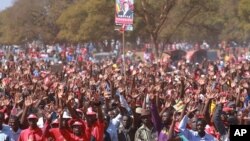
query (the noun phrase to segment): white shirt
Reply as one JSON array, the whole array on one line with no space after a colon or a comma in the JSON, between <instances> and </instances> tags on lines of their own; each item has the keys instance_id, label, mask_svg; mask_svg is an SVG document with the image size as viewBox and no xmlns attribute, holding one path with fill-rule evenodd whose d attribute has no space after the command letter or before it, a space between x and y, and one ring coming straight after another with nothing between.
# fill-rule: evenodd
<instances>
[{"instance_id":1,"label":"white shirt","mask_svg":"<svg viewBox=\"0 0 250 141\"><path fill-rule=\"evenodd\" d=\"M109 126L106 131L109 133L111 140L112 141L118 141L118 137L117 128L111 123L110 122Z\"/></svg>"},{"instance_id":2,"label":"white shirt","mask_svg":"<svg viewBox=\"0 0 250 141\"><path fill-rule=\"evenodd\" d=\"M217 139L211 135L206 133L205 132L205 136L201 137L199 135L197 131L190 130L186 129L186 124L187 126L188 118L186 114L181 121L179 125L179 129L180 131L188 140L193 141L217 141Z\"/></svg>"},{"instance_id":3,"label":"white shirt","mask_svg":"<svg viewBox=\"0 0 250 141\"><path fill-rule=\"evenodd\" d=\"M117 130L119 127L122 116L121 114L118 114L115 118L111 119L111 123L116 127Z\"/></svg>"}]
</instances>

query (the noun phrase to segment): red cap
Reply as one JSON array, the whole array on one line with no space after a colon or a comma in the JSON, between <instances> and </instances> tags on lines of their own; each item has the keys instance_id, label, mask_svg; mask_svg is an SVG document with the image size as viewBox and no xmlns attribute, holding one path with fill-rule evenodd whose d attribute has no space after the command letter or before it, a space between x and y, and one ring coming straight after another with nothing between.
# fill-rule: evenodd
<instances>
[{"instance_id":1,"label":"red cap","mask_svg":"<svg viewBox=\"0 0 250 141\"><path fill-rule=\"evenodd\" d=\"M228 112L233 111L233 108L225 107L223 109L224 112Z\"/></svg>"},{"instance_id":2,"label":"red cap","mask_svg":"<svg viewBox=\"0 0 250 141\"><path fill-rule=\"evenodd\" d=\"M94 112L92 107L90 107L87 109L87 113L85 114L90 115L96 115L96 112Z\"/></svg>"},{"instance_id":3,"label":"red cap","mask_svg":"<svg viewBox=\"0 0 250 141\"><path fill-rule=\"evenodd\" d=\"M84 124L80 123L82 122L76 121L72 124L75 126L82 126Z\"/></svg>"},{"instance_id":4,"label":"red cap","mask_svg":"<svg viewBox=\"0 0 250 141\"><path fill-rule=\"evenodd\" d=\"M197 118L204 118L204 115L200 114L196 115Z\"/></svg>"},{"instance_id":5,"label":"red cap","mask_svg":"<svg viewBox=\"0 0 250 141\"><path fill-rule=\"evenodd\" d=\"M28 117L28 119L38 119L36 115L34 114L30 114Z\"/></svg>"}]
</instances>

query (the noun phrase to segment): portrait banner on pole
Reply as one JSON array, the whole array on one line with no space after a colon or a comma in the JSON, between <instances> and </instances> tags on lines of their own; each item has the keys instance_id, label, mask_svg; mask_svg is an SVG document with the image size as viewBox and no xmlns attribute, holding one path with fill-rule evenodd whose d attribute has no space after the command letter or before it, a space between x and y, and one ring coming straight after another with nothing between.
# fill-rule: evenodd
<instances>
[{"instance_id":1,"label":"portrait banner on pole","mask_svg":"<svg viewBox=\"0 0 250 141\"><path fill-rule=\"evenodd\" d=\"M134 15L134 0L116 0L116 4L115 21L116 25L120 26L125 25L127 26L125 27L129 27L124 30L131 31L134 29L132 27Z\"/></svg>"}]
</instances>

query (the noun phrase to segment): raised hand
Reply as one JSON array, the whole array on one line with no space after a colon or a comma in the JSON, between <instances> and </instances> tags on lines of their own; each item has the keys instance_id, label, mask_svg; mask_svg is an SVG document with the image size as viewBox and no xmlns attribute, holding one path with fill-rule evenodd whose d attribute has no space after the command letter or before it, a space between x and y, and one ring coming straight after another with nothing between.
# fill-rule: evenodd
<instances>
[{"instance_id":1,"label":"raised hand","mask_svg":"<svg viewBox=\"0 0 250 141\"><path fill-rule=\"evenodd\" d=\"M20 100L20 95L16 93L14 99L14 103L17 104L21 102L22 100L21 98Z\"/></svg>"},{"instance_id":2,"label":"raised hand","mask_svg":"<svg viewBox=\"0 0 250 141\"><path fill-rule=\"evenodd\" d=\"M149 99L152 101L156 100L155 99L155 95L151 93L150 95L149 93Z\"/></svg>"},{"instance_id":3,"label":"raised hand","mask_svg":"<svg viewBox=\"0 0 250 141\"><path fill-rule=\"evenodd\" d=\"M226 97L220 97L218 101L217 99L217 104L223 104L227 102Z\"/></svg>"},{"instance_id":4,"label":"raised hand","mask_svg":"<svg viewBox=\"0 0 250 141\"><path fill-rule=\"evenodd\" d=\"M220 104L221 103L223 104L227 102L227 98L226 97L222 97L220 100Z\"/></svg>"},{"instance_id":5,"label":"raised hand","mask_svg":"<svg viewBox=\"0 0 250 141\"><path fill-rule=\"evenodd\" d=\"M57 94L59 99L61 99L62 98L64 93L62 89L59 88L59 90Z\"/></svg>"},{"instance_id":6,"label":"raised hand","mask_svg":"<svg viewBox=\"0 0 250 141\"><path fill-rule=\"evenodd\" d=\"M177 119L177 115L178 115L177 111L174 111L173 116L173 121L176 121Z\"/></svg>"},{"instance_id":7,"label":"raised hand","mask_svg":"<svg viewBox=\"0 0 250 141\"><path fill-rule=\"evenodd\" d=\"M29 95L25 100L25 106L28 107L32 105L33 101L31 97Z\"/></svg>"},{"instance_id":8,"label":"raised hand","mask_svg":"<svg viewBox=\"0 0 250 141\"><path fill-rule=\"evenodd\" d=\"M190 119L193 115L193 114L197 109L197 107L188 107L187 110L187 115Z\"/></svg>"},{"instance_id":9,"label":"raised hand","mask_svg":"<svg viewBox=\"0 0 250 141\"><path fill-rule=\"evenodd\" d=\"M188 107L187 110L187 112L192 113L196 111L197 109L197 107L191 106L193 107Z\"/></svg>"},{"instance_id":10,"label":"raised hand","mask_svg":"<svg viewBox=\"0 0 250 141\"><path fill-rule=\"evenodd\" d=\"M44 115L47 120L51 120L52 116L52 113L51 113L47 111L46 111Z\"/></svg>"},{"instance_id":11,"label":"raised hand","mask_svg":"<svg viewBox=\"0 0 250 141\"><path fill-rule=\"evenodd\" d=\"M71 103L74 97L73 98L73 94L69 94L68 98L67 99L67 103L71 105Z\"/></svg>"},{"instance_id":12,"label":"raised hand","mask_svg":"<svg viewBox=\"0 0 250 141\"><path fill-rule=\"evenodd\" d=\"M209 100L216 98L215 97L215 93L211 93L206 95L208 101Z\"/></svg>"},{"instance_id":13,"label":"raised hand","mask_svg":"<svg viewBox=\"0 0 250 141\"><path fill-rule=\"evenodd\" d=\"M198 80L198 82L200 85L204 85L205 83L205 79L202 78Z\"/></svg>"},{"instance_id":14,"label":"raised hand","mask_svg":"<svg viewBox=\"0 0 250 141\"><path fill-rule=\"evenodd\" d=\"M236 89L236 93L239 94L240 94L240 88L238 86Z\"/></svg>"},{"instance_id":15,"label":"raised hand","mask_svg":"<svg viewBox=\"0 0 250 141\"><path fill-rule=\"evenodd\" d=\"M1 108L3 106L5 106L3 100L1 98L0 101L1 99L0 104Z\"/></svg>"},{"instance_id":16,"label":"raised hand","mask_svg":"<svg viewBox=\"0 0 250 141\"><path fill-rule=\"evenodd\" d=\"M10 100L8 99L4 99L3 103L6 107L7 106L10 104Z\"/></svg>"},{"instance_id":17,"label":"raised hand","mask_svg":"<svg viewBox=\"0 0 250 141\"><path fill-rule=\"evenodd\" d=\"M185 81L185 77L181 77L180 79L182 83L183 82Z\"/></svg>"},{"instance_id":18,"label":"raised hand","mask_svg":"<svg viewBox=\"0 0 250 141\"><path fill-rule=\"evenodd\" d=\"M191 100L189 97L185 97L184 100L184 104L189 104Z\"/></svg>"},{"instance_id":19,"label":"raised hand","mask_svg":"<svg viewBox=\"0 0 250 141\"><path fill-rule=\"evenodd\" d=\"M166 101L164 106L165 108L169 108L171 105L171 101Z\"/></svg>"}]
</instances>

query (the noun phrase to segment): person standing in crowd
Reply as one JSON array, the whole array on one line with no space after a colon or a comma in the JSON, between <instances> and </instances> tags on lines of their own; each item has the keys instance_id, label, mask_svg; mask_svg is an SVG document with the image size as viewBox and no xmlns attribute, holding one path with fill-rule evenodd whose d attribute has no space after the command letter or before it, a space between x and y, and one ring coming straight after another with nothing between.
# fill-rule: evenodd
<instances>
[{"instance_id":1,"label":"person standing in crowd","mask_svg":"<svg viewBox=\"0 0 250 141\"><path fill-rule=\"evenodd\" d=\"M208 141L219 141L216 138L209 134L205 132L205 129L206 123L205 119L201 118L197 119L196 123L196 127L197 131L190 130L186 128L188 121L188 119L191 119L193 115L193 113L192 112L188 112L183 118L180 123L179 128L180 132L189 140L195 141L199 141L203 140Z\"/></svg>"},{"instance_id":2,"label":"person standing in crowd","mask_svg":"<svg viewBox=\"0 0 250 141\"><path fill-rule=\"evenodd\" d=\"M2 112L0 112L0 131L1 129L0 136L0 140L5 141L9 141L11 138L10 130L11 130L9 126L3 124L4 118L4 113Z\"/></svg>"},{"instance_id":3,"label":"person standing in crowd","mask_svg":"<svg viewBox=\"0 0 250 141\"><path fill-rule=\"evenodd\" d=\"M17 141L19 137L22 130L21 131L19 124L20 126L19 121L18 117L17 117L13 115L11 115L9 119L9 125L11 128L11 130L10 141Z\"/></svg>"},{"instance_id":4,"label":"person standing in crowd","mask_svg":"<svg viewBox=\"0 0 250 141\"><path fill-rule=\"evenodd\" d=\"M85 124L86 130L86 134L87 140L96 141L101 141L103 140L104 126L103 115L100 104L98 103L99 104L95 104L97 105L98 113L98 115L95 111L94 112L92 107L90 107L88 108L86 114L86 118L87 122Z\"/></svg>"},{"instance_id":5,"label":"person standing in crowd","mask_svg":"<svg viewBox=\"0 0 250 141\"><path fill-rule=\"evenodd\" d=\"M37 126L37 123L38 119L36 115L32 114L31 113L28 117L29 128L22 131L21 131L18 141L42 141L43 139L43 133L41 129Z\"/></svg>"},{"instance_id":6,"label":"person standing in crowd","mask_svg":"<svg viewBox=\"0 0 250 141\"><path fill-rule=\"evenodd\" d=\"M136 130L135 129L133 123L133 119L129 116L128 115L124 115L122 118L122 121L118 131L118 140L121 141L133 141L134 139Z\"/></svg>"},{"instance_id":7,"label":"person standing in crowd","mask_svg":"<svg viewBox=\"0 0 250 141\"><path fill-rule=\"evenodd\" d=\"M142 126L138 129L137 130L135 134L135 139L133 140L140 141L156 141L158 136L156 131L151 120L151 116L149 110L143 109L142 110L141 114Z\"/></svg>"},{"instance_id":8,"label":"person standing in crowd","mask_svg":"<svg viewBox=\"0 0 250 141\"><path fill-rule=\"evenodd\" d=\"M85 130L84 126L81 122L77 121L75 121L72 126L73 134L71 134L71 139L69 140L76 141L87 141L86 138L86 136L84 132Z\"/></svg>"},{"instance_id":9,"label":"person standing in crowd","mask_svg":"<svg viewBox=\"0 0 250 141\"><path fill-rule=\"evenodd\" d=\"M104 136L104 141L110 141L117 140L117 129L109 122L111 122L110 119L109 115L105 115L104 118L104 129L105 127Z\"/></svg>"}]
</instances>

